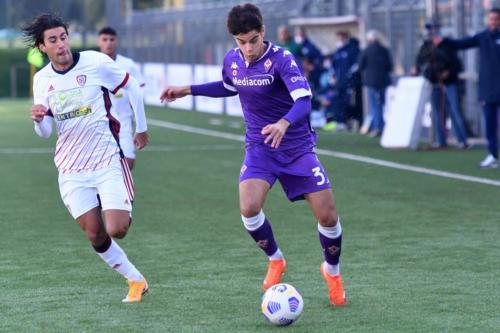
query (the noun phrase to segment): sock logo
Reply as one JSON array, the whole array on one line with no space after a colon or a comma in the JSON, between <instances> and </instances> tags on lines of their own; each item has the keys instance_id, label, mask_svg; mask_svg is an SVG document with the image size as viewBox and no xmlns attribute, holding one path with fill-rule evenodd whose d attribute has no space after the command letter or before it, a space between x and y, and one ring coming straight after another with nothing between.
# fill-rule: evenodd
<instances>
[{"instance_id":1,"label":"sock logo","mask_svg":"<svg viewBox=\"0 0 500 333\"><path fill-rule=\"evenodd\" d=\"M328 246L327 250L330 255L333 256L337 255L340 249L340 248L334 245L329 247Z\"/></svg>"},{"instance_id":2,"label":"sock logo","mask_svg":"<svg viewBox=\"0 0 500 333\"><path fill-rule=\"evenodd\" d=\"M259 240L258 242L257 240L257 244L260 248L264 249L267 248L268 242L268 240Z\"/></svg>"},{"instance_id":3,"label":"sock logo","mask_svg":"<svg viewBox=\"0 0 500 333\"><path fill-rule=\"evenodd\" d=\"M119 268L121 265L122 264L117 264L113 265L112 269L116 269L115 270Z\"/></svg>"}]
</instances>

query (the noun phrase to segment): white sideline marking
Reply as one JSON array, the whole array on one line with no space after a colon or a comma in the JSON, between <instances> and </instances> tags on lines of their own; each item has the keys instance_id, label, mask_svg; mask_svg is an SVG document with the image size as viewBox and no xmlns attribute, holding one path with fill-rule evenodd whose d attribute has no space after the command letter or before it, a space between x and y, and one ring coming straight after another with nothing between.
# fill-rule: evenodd
<instances>
[{"instance_id":1,"label":"white sideline marking","mask_svg":"<svg viewBox=\"0 0 500 333\"><path fill-rule=\"evenodd\" d=\"M433 169L404 164L352 154L322 149L316 149L317 154L322 155L335 157L384 167L401 170L447 178L482 184L496 186L500 186L500 181L455 173ZM244 142L244 136L223 132L174 123L155 119L148 119L148 124L155 126L192 133L199 134L232 140Z\"/></svg>"}]
</instances>

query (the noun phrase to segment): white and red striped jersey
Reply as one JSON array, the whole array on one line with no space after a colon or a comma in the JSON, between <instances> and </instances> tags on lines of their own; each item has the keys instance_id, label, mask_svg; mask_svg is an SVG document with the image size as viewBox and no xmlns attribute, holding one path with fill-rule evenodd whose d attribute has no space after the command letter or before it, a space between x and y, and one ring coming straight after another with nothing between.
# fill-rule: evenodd
<instances>
[{"instance_id":1,"label":"white and red striped jersey","mask_svg":"<svg viewBox=\"0 0 500 333\"><path fill-rule=\"evenodd\" d=\"M120 128L120 124L111 108L110 93L115 93L126 84L129 78L129 74L114 63L112 59L101 53L94 51L85 51L73 54L74 64L69 68L61 72L56 70L49 64L35 74L33 87L35 104L42 104L50 110L48 115L54 117L58 136L54 160L57 169L62 173L95 170L109 165L113 159L119 158L121 153L118 141L118 135Z\"/></svg>"},{"instance_id":2,"label":"white and red striped jersey","mask_svg":"<svg viewBox=\"0 0 500 333\"><path fill-rule=\"evenodd\" d=\"M127 132L133 132L132 126L133 122L134 114L130 104L128 92L121 88L116 94L110 96L112 101L113 109L118 116L121 124L121 129ZM143 77L138 67L135 62L131 59L127 57L117 54L116 56L115 63L121 68L131 75L138 83L141 89L145 86L145 82Z\"/></svg>"}]
</instances>

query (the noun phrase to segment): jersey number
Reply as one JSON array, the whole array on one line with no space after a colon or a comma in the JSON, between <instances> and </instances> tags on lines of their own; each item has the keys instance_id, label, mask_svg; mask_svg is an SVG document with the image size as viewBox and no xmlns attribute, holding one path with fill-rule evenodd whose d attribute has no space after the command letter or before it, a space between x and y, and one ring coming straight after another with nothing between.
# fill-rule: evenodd
<instances>
[{"instance_id":1,"label":"jersey number","mask_svg":"<svg viewBox=\"0 0 500 333\"><path fill-rule=\"evenodd\" d=\"M320 179L317 183L318 186L325 184L326 178L320 168L321 167L316 167L312 169L312 173L313 172L315 177L319 177Z\"/></svg>"}]
</instances>

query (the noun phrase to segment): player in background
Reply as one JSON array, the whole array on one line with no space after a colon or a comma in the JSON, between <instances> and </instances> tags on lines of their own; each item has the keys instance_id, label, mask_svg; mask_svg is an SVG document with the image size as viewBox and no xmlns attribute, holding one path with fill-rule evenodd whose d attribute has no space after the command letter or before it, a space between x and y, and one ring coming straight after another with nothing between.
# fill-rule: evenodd
<instances>
[{"instance_id":1,"label":"player in background","mask_svg":"<svg viewBox=\"0 0 500 333\"><path fill-rule=\"evenodd\" d=\"M134 114L131 107L127 91L121 89L115 94L110 96L113 107L117 114L120 122L120 134L119 132L120 145L127 162L131 170L133 169L136 155L133 141L134 133ZM144 79L137 66L132 59L128 58L117 53L118 43L118 36L115 30L110 27L104 27L98 33L98 46L101 52L112 58L118 66L130 74L138 82L140 87L143 89L145 85Z\"/></svg>"},{"instance_id":2,"label":"player in background","mask_svg":"<svg viewBox=\"0 0 500 333\"><path fill-rule=\"evenodd\" d=\"M61 197L70 213L85 233L98 255L111 267L127 279L129 286L129 291L123 302L138 302L148 289L148 285L144 277L130 261L125 253L112 238L123 238L127 233L130 223L134 190L133 183L128 165L124 162L118 139L120 125L111 109L109 94L124 88L129 94L129 98L135 113L137 127L134 141L138 149L144 148L149 141L142 97L137 82L105 55L95 51L85 51L78 53L71 53L67 27L60 17L48 13L37 17L23 29L26 40L48 56L50 63L35 74L33 86L34 104L31 110L31 116L35 125L35 133L44 138L48 138L51 134L54 119L58 136L55 152L54 161L59 173L58 181Z\"/></svg>"},{"instance_id":3,"label":"player in background","mask_svg":"<svg viewBox=\"0 0 500 333\"><path fill-rule=\"evenodd\" d=\"M221 81L198 85L166 87L159 98L163 101L169 101L189 95L199 95L213 97L226 97L239 95L247 128L246 133L246 155L240 172L239 185L240 211L244 226L260 248L265 252L269 259L268 270L262 285L264 290L279 282L287 267L284 256L275 239L271 226L262 209L268 192L278 179L290 201L305 199L318 222L319 239L324 253L324 261L321 265L321 273L327 283L330 301L333 305L341 306L347 303L338 264L341 252L342 231L329 179L314 151L316 136L309 124L308 118L311 111L311 92L307 81L299 69L291 53L264 40L265 30L260 10L254 5L246 4L233 7L228 14L227 28L234 37L238 47L229 51L224 58Z\"/></svg>"}]
</instances>

